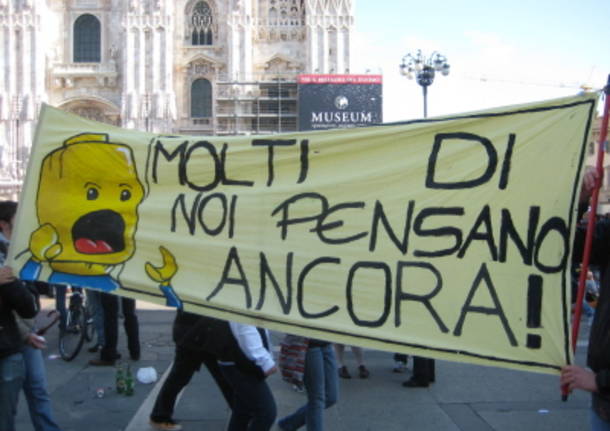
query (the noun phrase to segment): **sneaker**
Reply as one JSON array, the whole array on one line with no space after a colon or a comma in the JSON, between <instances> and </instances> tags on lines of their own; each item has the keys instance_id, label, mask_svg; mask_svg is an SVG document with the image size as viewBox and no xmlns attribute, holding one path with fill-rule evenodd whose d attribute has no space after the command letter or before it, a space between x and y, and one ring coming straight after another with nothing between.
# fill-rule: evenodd
<instances>
[{"instance_id":1,"label":"sneaker","mask_svg":"<svg viewBox=\"0 0 610 431\"><path fill-rule=\"evenodd\" d=\"M405 371L406 367L404 363L400 361L395 361L394 368L393 366L392 372L397 373L401 373Z\"/></svg>"},{"instance_id":2,"label":"sneaker","mask_svg":"<svg viewBox=\"0 0 610 431\"><path fill-rule=\"evenodd\" d=\"M88 352L92 353L96 353L102 349L102 345L98 344L96 344L89 348L88 347Z\"/></svg>"},{"instance_id":3,"label":"sneaker","mask_svg":"<svg viewBox=\"0 0 610 431\"><path fill-rule=\"evenodd\" d=\"M169 431L178 431L182 430L182 426L171 419L166 420L158 421L152 419L151 418L149 422L151 426L151 427L158 430Z\"/></svg>"},{"instance_id":4,"label":"sneaker","mask_svg":"<svg viewBox=\"0 0 610 431\"><path fill-rule=\"evenodd\" d=\"M351 376L346 366L343 366L338 369L338 373L339 377L346 379L351 379Z\"/></svg>"},{"instance_id":5,"label":"sneaker","mask_svg":"<svg viewBox=\"0 0 610 431\"><path fill-rule=\"evenodd\" d=\"M358 368L358 372L359 378L364 379L368 378L370 374L370 373L367 368L363 365L360 365Z\"/></svg>"}]
</instances>

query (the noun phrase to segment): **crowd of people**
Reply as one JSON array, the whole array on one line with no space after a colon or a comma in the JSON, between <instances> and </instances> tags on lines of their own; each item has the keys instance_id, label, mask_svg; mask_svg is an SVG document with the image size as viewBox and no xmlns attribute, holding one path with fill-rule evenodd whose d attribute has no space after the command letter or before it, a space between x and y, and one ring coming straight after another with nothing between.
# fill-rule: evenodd
<instances>
[{"instance_id":1,"label":"crowd of people","mask_svg":"<svg viewBox=\"0 0 610 431\"><path fill-rule=\"evenodd\" d=\"M269 430L275 425L282 431L298 430L303 427L310 431L324 429L323 411L338 402L338 379L353 377L345 360L346 346L316 339L305 339L304 364L302 382L307 398L305 404L292 413L278 420L275 399L266 379L278 369L270 348L269 334L263 328L197 315L178 308L173 326L175 353L172 367L162 386L150 415L151 427L161 430L181 430L181 425L174 420L173 413L178 394L189 382L196 371L204 365L215 381L231 411L228 431ZM28 402L31 421L36 431L59 431L59 427L55 421L47 388L44 359L41 352L46 346L45 338L39 335L33 319L41 309L35 285L18 279L9 266L4 265L15 217L17 204L11 201L0 202L0 431L14 431L14 421L19 395L22 389ZM560 381L568 390L580 389L592 392L591 430L610 430L610 302L608 295L610 280L610 218L601 218L596 225L591 258L596 270L587 273L587 299L584 311L592 320L587 366L568 365L562 369ZM90 351L101 356L88 362L93 366L113 366L120 357L117 349L119 309L122 309L130 359L139 361L141 352L135 301L108 293L87 289L88 306L91 310L97 339ZM414 356L412 376L402 384L406 387L426 387L435 381L434 360ZM582 185L579 216L586 211L596 177L594 170L587 170ZM350 347L356 359L356 375L363 380L370 376L361 348ZM57 308L62 316L59 326L64 325L66 286L55 286ZM582 223L577 230L574 247L575 266L584 246L585 227ZM398 353L394 357L394 372L405 372L408 356Z\"/></svg>"}]
</instances>

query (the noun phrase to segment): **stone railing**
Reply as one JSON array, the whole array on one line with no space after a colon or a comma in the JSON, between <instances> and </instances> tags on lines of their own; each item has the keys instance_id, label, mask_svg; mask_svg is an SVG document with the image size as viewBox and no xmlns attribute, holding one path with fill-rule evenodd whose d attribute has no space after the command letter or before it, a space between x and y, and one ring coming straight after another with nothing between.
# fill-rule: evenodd
<instances>
[{"instance_id":1,"label":"stone railing","mask_svg":"<svg viewBox=\"0 0 610 431\"><path fill-rule=\"evenodd\" d=\"M107 63L77 63L55 64L52 68L51 74L54 86L59 87L65 87L70 88L74 86L74 82L79 79L92 78L96 79L101 86L115 86L118 73L116 64L112 61Z\"/></svg>"}]
</instances>

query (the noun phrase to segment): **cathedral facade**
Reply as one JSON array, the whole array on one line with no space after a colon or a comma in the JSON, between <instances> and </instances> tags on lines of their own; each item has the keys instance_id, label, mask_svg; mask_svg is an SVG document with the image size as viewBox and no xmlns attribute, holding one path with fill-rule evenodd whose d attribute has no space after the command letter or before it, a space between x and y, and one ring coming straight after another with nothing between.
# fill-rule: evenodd
<instances>
[{"instance_id":1,"label":"cathedral facade","mask_svg":"<svg viewBox=\"0 0 610 431\"><path fill-rule=\"evenodd\" d=\"M41 104L46 103L81 116L119 126L161 133L210 135L274 133L297 130L297 75L305 73L350 73L350 49L353 27L353 0L0 0L0 195L14 198L22 182Z\"/></svg>"}]
</instances>

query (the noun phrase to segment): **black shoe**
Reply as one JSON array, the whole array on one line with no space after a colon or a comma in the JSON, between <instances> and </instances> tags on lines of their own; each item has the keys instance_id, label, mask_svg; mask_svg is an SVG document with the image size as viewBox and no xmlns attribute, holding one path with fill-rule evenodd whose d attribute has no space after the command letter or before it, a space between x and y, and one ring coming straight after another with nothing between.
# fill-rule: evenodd
<instances>
[{"instance_id":1,"label":"black shoe","mask_svg":"<svg viewBox=\"0 0 610 431\"><path fill-rule=\"evenodd\" d=\"M370 374L369 370L363 365L360 365L358 368L358 372L359 378L364 379L368 378Z\"/></svg>"},{"instance_id":2,"label":"black shoe","mask_svg":"<svg viewBox=\"0 0 610 431\"><path fill-rule=\"evenodd\" d=\"M402 383L402 386L405 387L415 388L418 387L428 387L430 383L424 382L422 382L413 378L410 378L410 379Z\"/></svg>"},{"instance_id":3,"label":"black shoe","mask_svg":"<svg viewBox=\"0 0 610 431\"><path fill-rule=\"evenodd\" d=\"M138 353L130 353L130 358L134 361L139 361L140 359L140 352L136 352Z\"/></svg>"},{"instance_id":4,"label":"black shoe","mask_svg":"<svg viewBox=\"0 0 610 431\"><path fill-rule=\"evenodd\" d=\"M351 376L346 366L343 366L338 369L338 373L339 377L346 379L351 379Z\"/></svg>"},{"instance_id":5,"label":"black shoe","mask_svg":"<svg viewBox=\"0 0 610 431\"><path fill-rule=\"evenodd\" d=\"M92 353L96 353L101 350L102 346L103 345L97 344L89 348L88 347L88 352Z\"/></svg>"}]
</instances>

